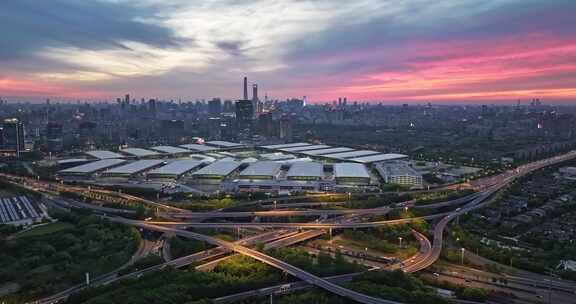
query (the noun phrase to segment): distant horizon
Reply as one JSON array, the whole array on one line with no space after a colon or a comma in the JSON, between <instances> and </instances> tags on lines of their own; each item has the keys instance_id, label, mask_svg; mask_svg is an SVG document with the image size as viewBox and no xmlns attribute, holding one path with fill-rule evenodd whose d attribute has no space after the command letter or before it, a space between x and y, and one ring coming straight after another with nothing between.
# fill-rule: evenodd
<instances>
[{"instance_id":1,"label":"distant horizon","mask_svg":"<svg viewBox=\"0 0 576 304\"><path fill-rule=\"evenodd\" d=\"M329 101L345 96L352 100L390 100L395 103L514 103L519 99L539 98L551 103L572 103L576 101L576 17L576 1L560 0L432 1L365 0L345 2L325 0L307 1L282 0L206 1L200 5L182 0L128 0L46 1L22 0L0 2L0 16L4 26L0 28L3 44L0 54L0 95L14 98L54 99L109 100L131 91L143 96L157 96L164 99L218 96L229 99L240 95L241 77L247 75L250 83L259 83L261 100L265 94L279 98L308 96L311 101Z\"/></svg>"},{"instance_id":2,"label":"distant horizon","mask_svg":"<svg viewBox=\"0 0 576 304\"><path fill-rule=\"evenodd\" d=\"M405 104L412 105L420 105L424 106L430 103L432 106L480 106L484 105L495 106L516 106L519 100L511 101L495 101L491 100L481 101L476 100L466 101L418 101L414 100L400 101L373 101L347 99L347 105L349 106L356 102L360 104L368 103L373 105L380 104L387 106L401 106ZM66 99L55 97L49 97L45 98L37 97L20 97L0 96L0 99L10 104L46 104L48 98L51 104L75 104L79 103L84 104L86 103L91 104L116 104L116 98L123 98L124 95L113 98L93 100L85 99ZM179 98L140 97L134 98L130 93L131 100L140 103L142 98L147 102L151 99L163 102L168 102L172 101L178 104ZM232 98L212 97L210 98L181 98L182 103L201 101L207 102L215 98L219 98L223 102L227 100L236 101L240 98ZM550 101L539 99L543 106L576 106L576 103L568 101ZM329 105L338 100L324 101L312 101L308 100L306 104L313 105ZM520 106L528 106L533 99L520 100ZM286 98L276 99L278 98L270 98L271 100L286 101ZM297 97L289 97L288 99L296 98L297 99L302 99Z\"/></svg>"}]
</instances>

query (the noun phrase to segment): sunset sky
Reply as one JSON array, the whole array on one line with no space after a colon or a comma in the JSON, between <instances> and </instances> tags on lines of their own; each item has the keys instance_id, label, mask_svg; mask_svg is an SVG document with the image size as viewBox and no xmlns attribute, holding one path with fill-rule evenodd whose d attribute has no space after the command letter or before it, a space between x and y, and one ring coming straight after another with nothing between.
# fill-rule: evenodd
<instances>
[{"instance_id":1,"label":"sunset sky","mask_svg":"<svg viewBox=\"0 0 576 304\"><path fill-rule=\"evenodd\" d=\"M330 101L341 96L350 100L396 102L515 102L519 99L542 98L545 102L564 103L576 101L576 0L570 0L297 0L109 0L105 1L73 0L0 0L0 96L15 100L42 100L48 97L72 100L112 100L128 92L135 97L192 100L199 98L239 98L241 93L241 78L245 75L260 86L261 97L266 93L273 98L301 97L306 94L311 101Z\"/></svg>"}]
</instances>

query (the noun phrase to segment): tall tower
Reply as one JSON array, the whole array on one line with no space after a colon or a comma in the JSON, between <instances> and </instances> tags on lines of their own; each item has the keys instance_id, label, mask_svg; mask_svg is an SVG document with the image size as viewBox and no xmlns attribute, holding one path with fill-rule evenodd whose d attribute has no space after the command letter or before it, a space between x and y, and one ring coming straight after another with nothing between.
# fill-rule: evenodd
<instances>
[{"instance_id":1,"label":"tall tower","mask_svg":"<svg viewBox=\"0 0 576 304\"><path fill-rule=\"evenodd\" d=\"M24 136L25 136L23 123L16 118L12 118L8 119L5 119L3 123L3 140L4 149L14 151L19 159L20 153L25 150Z\"/></svg>"},{"instance_id":2,"label":"tall tower","mask_svg":"<svg viewBox=\"0 0 576 304\"><path fill-rule=\"evenodd\" d=\"M254 116L256 117L261 111L259 105L258 90L258 86L257 84L253 84L253 92L252 101L254 112Z\"/></svg>"},{"instance_id":3,"label":"tall tower","mask_svg":"<svg viewBox=\"0 0 576 304\"><path fill-rule=\"evenodd\" d=\"M244 77L243 82L243 100L248 100L248 90L247 81L247 77Z\"/></svg>"},{"instance_id":4,"label":"tall tower","mask_svg":"<svg viewBox=\"0 0 576 304\"><path fill-rule=\"evenodd\" d=\"M256 101L258 100L258 86L257 84L253 84L253 100Z\"/></svg>"}]
</instances>

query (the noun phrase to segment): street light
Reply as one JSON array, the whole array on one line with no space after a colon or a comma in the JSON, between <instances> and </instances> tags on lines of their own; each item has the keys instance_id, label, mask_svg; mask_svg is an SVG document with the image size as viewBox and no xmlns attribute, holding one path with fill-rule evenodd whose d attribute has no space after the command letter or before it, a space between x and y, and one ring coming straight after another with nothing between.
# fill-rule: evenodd
<instances>
[{"instance_id":1,"label":"street light","mask_svg":"<svg viewBox=\"0 0 576 304\"><path fill-rule=\"evenodd\" d=\"M461 248L461 264L464 265L464 260L465 248Z\"/></svg>"},{"instance_id":2,"label":"street light","mask_svg":"<svg viewBox=\"0 0 576 304\"><path fill-rule=\"evenodd\" d=\"M398 237L399 241L399 248L402 248L402 237Z\"/></svg>"}]
</instances>

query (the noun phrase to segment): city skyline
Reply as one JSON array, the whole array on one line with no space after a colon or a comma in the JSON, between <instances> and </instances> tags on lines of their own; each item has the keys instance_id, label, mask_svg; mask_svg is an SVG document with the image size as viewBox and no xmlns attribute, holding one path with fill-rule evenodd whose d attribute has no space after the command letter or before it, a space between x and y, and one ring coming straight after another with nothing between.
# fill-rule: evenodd
<instances>
[{"instance_id":1,"label":"city skyline","mask_svg":"<svg viewBox=\"0 0 576 304\"><path fill-rule=\"evenodd\" d=\"M0 96L13 100L41 101L47 98L74 100L114 100L128 91L134 96L189 100L216 97L236 99L241 96L240 79L245 75L259 85L261 95L281 99L306 95L311 102L328 102L344 96L351 100L399 103L424 103L515 102L538 98L551 103L570 103L576 95L574 55L576 44L573 37L576 22L571 14L576 4L569 1L470 1L463 3L452 1L356 1L352 3L337 3L330 1L214 1L191 3L184 1L85 1L58 0L45 3L26 1L0 3L0 15L5 25L0 30L5 44L0 51Z\"/></svg>"}]
</instances>

